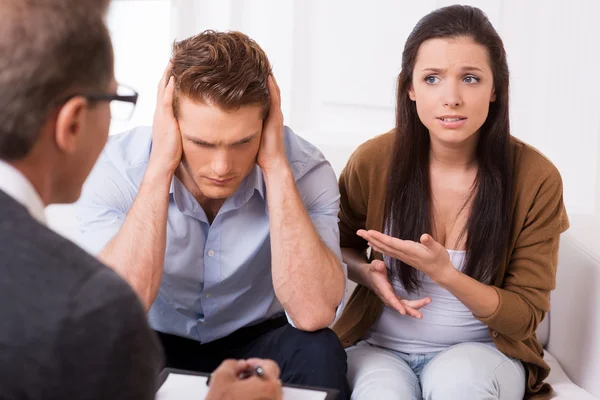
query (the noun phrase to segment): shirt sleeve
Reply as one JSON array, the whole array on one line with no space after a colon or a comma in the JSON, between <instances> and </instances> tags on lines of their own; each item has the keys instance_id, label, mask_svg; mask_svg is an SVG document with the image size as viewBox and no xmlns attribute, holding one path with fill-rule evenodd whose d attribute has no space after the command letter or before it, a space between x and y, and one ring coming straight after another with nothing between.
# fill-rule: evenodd
<instances>
[{"instance_id":1,"label":"shirt sleeve","mask_svg":"<svg viewBox=\"0 0 600 400\"><path fill-rule=\"evenodd\" d=\"M310 217L314 227L323 242L336 257L339 261L344 274L345 290L347 282L347 266L342 260L342 256L340 246L340 235L338 223L339 204L340 196L335 173L330 164L326 161L322 161L309 171L296 182L298 191ZM344 307L344 300L342 299L336 310L336 315L334 321L336 321ZM293 324L288 315L288 321Z\"/></svg>"},{"instance_id":2,"label":"shirt sleeve","mask_svg":"<svg viewBox=\"0 0 600 400\"><path fill-rule=\"evenodd\" d=\"M135 197L135 191L131 189L132 184L128 182L123 173L116 168L106 157L101 157L86 181L80 198L75 207L76 218L79 232L78 244L90 253L97 256L118 232L122 225Z\"/></svg>"},{"instance_id":3,"label":"shirt sleeve","mask_svg":"<svg viewBox=\"0 0 600 400\"><path fill-rule=\"evenodd\" d=\"M569 224L563 200L562 182L557 172L542 182L529 210L523 227L517 238L502 285L494 288L498 293L500 300L499 305L493 314L480 320L493 330L492 335L501 334L515 341L522 341L532 336L550 308L550 292L555 288L560 234L568 228Z\"/></svg>"},{"instance_id":4,"label":"shirt sleeve","mask_svg":"<svg viewBox=\"0 0 600 400\"><path fill-rule=\"evenodd\" d=\"M154 399L157 386L157 380L162 364L162 353L155 334L149 328L141 305L134 293L113 271L105 268L82 283L71 299L68 316L59 335L58 347L60 354L62 381L70 383L62 388L63 392L61 399Z\"/></svg>"}]
</instances>

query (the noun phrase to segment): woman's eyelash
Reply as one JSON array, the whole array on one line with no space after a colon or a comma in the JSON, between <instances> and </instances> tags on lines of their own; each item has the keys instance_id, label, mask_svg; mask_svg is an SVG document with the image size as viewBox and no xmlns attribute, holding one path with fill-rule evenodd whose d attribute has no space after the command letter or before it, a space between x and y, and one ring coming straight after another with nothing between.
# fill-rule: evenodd
<instances>
[{"instance_id":1,"label":"woman's eyelash","mask_svg":"<svg viewBox=\"0 0 600 400\"><path fill-rule=\"evenodd\" d=\"M480 82L481 79L478 77L473 75L469 75L462 79L464 80L468 78L475 80L476 82Z\"/></svg>"}]
</instances>

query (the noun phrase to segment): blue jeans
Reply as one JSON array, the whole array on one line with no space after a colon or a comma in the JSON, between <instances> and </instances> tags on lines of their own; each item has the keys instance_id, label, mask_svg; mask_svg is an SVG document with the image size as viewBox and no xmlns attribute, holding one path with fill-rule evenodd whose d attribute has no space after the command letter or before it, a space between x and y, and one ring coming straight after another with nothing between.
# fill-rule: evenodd
<instances>
[{"instance_id":1,"label":"blue jeans","mask_svg":"<svg viewBox=\"0 0 600 400\"><path fill-rule=\"evenodd\" d=\"M437 353L407 354L374 346L362 341L346 350L348 357L348 380L352 392L351 399L356 400L370 399L385 400L389 399L408 400L512 400L523 399L525 391L526 375L523 365L519 360L509 358L492 346L480 343L465 343L456 345Z\"/></svg>"}]
</instances>

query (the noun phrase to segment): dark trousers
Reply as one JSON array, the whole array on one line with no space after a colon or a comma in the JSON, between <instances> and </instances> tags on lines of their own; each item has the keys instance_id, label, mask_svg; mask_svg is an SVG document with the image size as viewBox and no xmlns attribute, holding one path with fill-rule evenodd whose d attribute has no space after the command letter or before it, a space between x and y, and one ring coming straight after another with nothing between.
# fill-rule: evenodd
<instances>
[{"instance_id":1,"label":"dark trousers","mask_svg":"<svg viewBox=\"0 0 600 400\"><path fill-rule=\"evenodd\" d=\"M281 369L281 381L287 383L336 389L340 391L339 399L348 399L350 394L346 377L347 367L345 350L334 332L329 329L324 329L314 332L301 331L289 325L286 318L282 316L253 326L243 328L223 338L207 343L201 344L196 341L172 335L157 332L164 349L167 367L210 373L216 369L224 359L234 359L263 358L275 360Z\"/></svg>"}]
</instances>

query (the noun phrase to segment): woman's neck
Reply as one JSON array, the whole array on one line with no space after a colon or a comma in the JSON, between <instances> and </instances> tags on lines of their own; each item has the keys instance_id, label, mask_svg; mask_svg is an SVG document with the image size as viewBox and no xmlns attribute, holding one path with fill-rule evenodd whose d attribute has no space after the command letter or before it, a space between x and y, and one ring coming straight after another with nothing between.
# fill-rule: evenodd
<instances>
[{"instance_id":1,"label":"woman's neck","mask_svg":"<svg viewBox=\"0 0 600 400\"><path fill-rule=\"evenodd\" d=\"M436 166L453 170L462 170L466 171L471 170L476 167L477 163L476 151L477 147L477 135L474 135L465 142L454 144L450 144L438 141L433 137L431 137L430 144L429 161L431 166Z\"/></svg>"}]
</instances>

